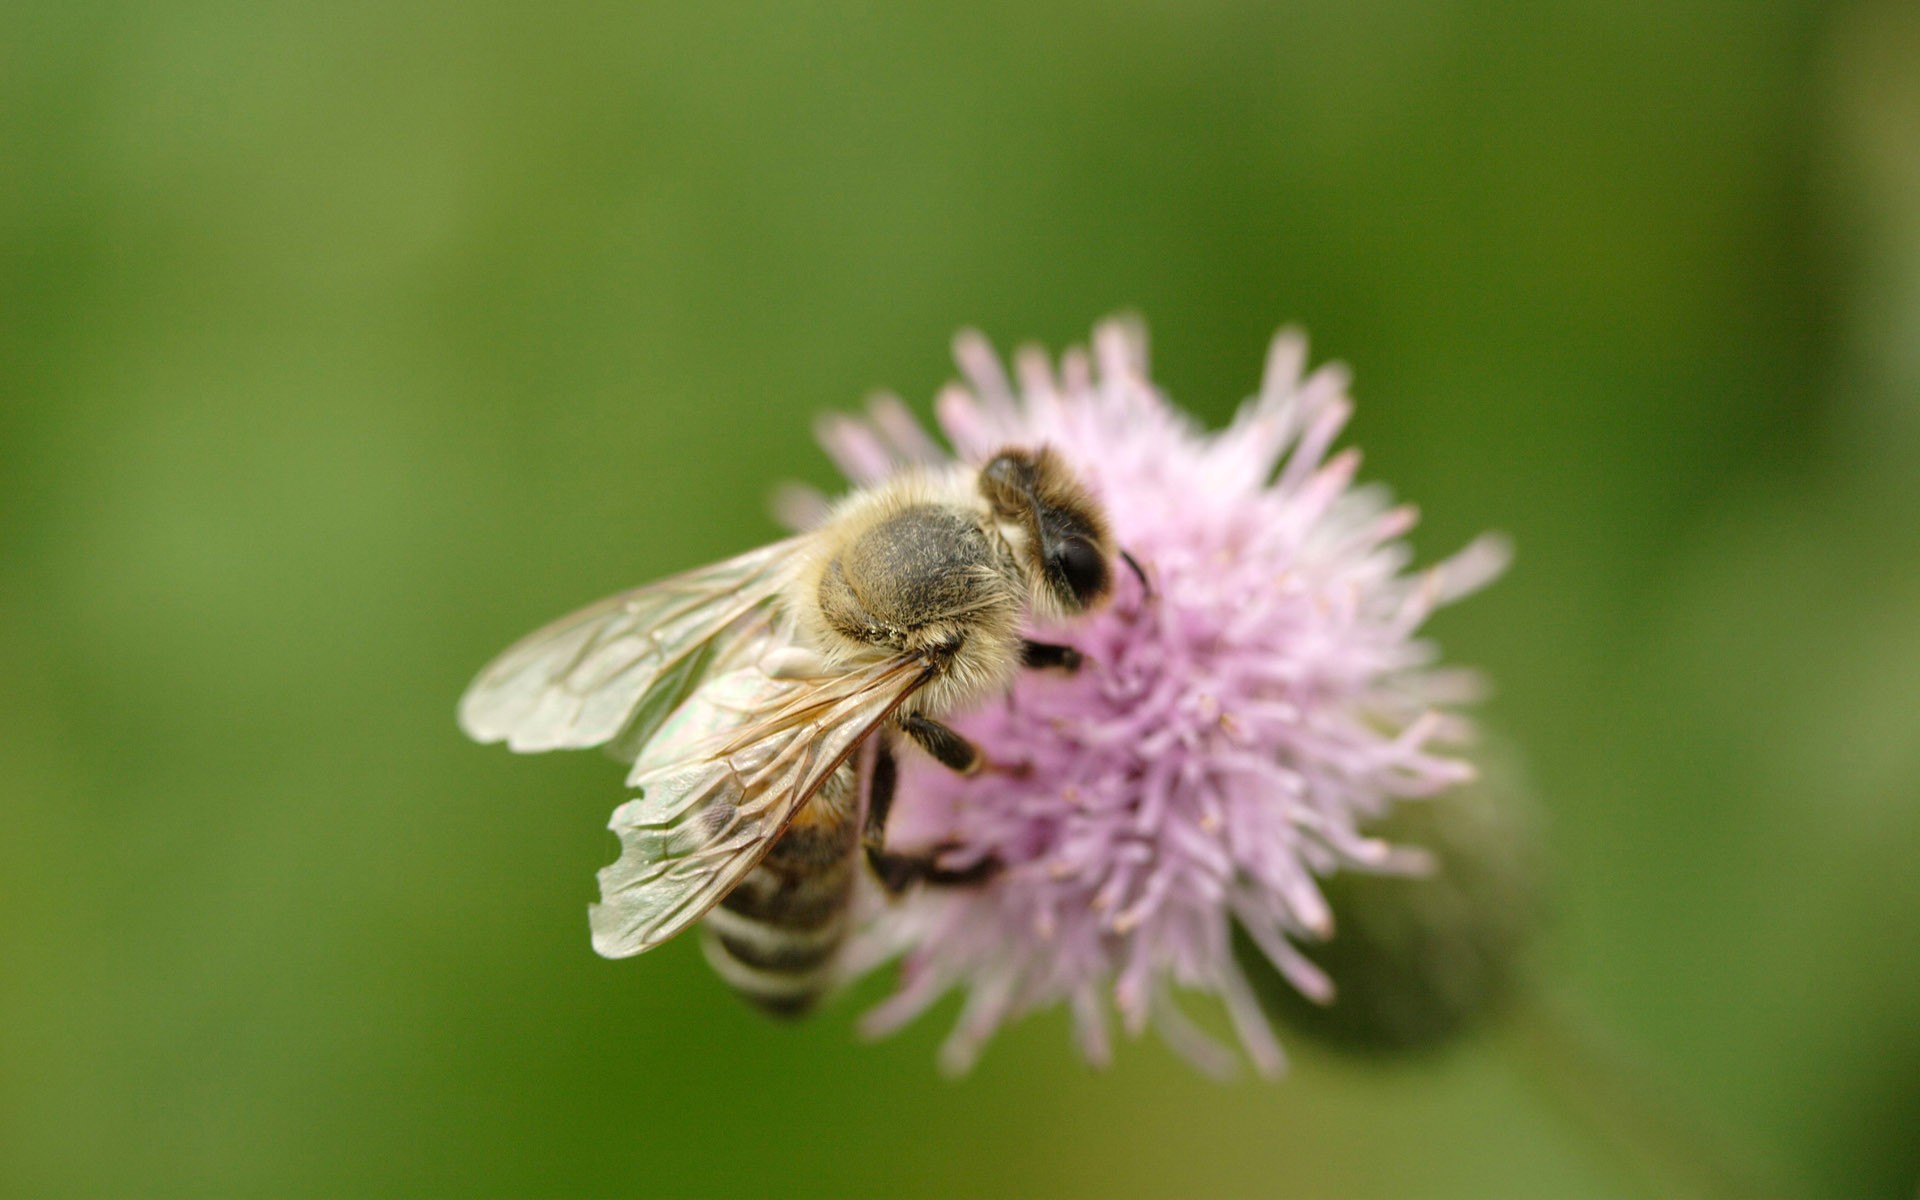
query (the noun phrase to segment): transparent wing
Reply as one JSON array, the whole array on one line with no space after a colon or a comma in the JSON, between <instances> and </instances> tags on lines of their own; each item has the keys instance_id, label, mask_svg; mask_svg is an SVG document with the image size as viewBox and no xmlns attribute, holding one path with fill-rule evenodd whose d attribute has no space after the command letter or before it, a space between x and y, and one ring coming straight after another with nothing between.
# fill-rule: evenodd
<instances>
[{"instance_id":1,"label":"transparent wing","mask_svg":"<svg viewBox=\"0 0 1920 1200\"><path fill-rule=\"evenodd\" d=\"M658 724L731 646L764 638L772 620L769 603L780 585L782 565L792 557L798 539L791 539L609 598L522 638L483 670L460 700L459 723L467 735L480 742L504 742L517 753L605 745L625 732L633 741L633 725Z\"/></svg>"},{"instance_id":2,"label":"transparent wing","mask_svg":"<svg viewBox=\"0 0 1920 1200\"><path fill-rule=\"evenodd\" d=\"M644 793L615 811L608 826L622 838L622 856L599 873L602 901L590 907L594 949L606 957L625 957L650 949L688 927L750 873L794 815L870 733L929 677L923 664L905 658L842 674L788 679L756 665L714 676L664 724L627 779Z\"/></svg>"}]
</instances>

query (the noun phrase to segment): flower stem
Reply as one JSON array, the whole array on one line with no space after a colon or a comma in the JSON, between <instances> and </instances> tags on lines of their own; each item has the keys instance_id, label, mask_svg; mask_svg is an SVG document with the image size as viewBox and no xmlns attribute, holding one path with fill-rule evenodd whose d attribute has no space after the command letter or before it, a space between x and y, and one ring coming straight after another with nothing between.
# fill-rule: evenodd
<instances>
[{"instance_id":1,"label":"flower stem","mask_svg":"<svg viewBox=\"0 0 1920 1200\"><path fill-rule=\"evenodd\" d=\"M1769 1179L1769 1165L1738 1151L1714 1124L1689 1108L1612 1033L1563 997L1549 996L1537 987L1518 997L1506 1020L1507 1042L1526 1076L1569 1120L1581 1127L1644 1180L1652 1193L1665 1197L1694 1196L1709 1200L1778 1200L1786 1194Z\"/></svg>"}]
</instances>

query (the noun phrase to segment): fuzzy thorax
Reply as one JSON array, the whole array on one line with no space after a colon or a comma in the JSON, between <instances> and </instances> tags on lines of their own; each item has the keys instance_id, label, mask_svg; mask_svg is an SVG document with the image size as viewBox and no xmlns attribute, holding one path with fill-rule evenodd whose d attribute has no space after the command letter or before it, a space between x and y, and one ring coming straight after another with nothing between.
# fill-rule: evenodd
<instances>
[{"instance_id":1,"label":"fuzzy thorax","mask_svg":"<svg viewBox=\"0 0 1920 1200\"><path fill-rule=\"evenodd\" d=\"M927 713L944 712L1008 687L1020 661L1021 622L1031 586L1014 541L1024 532L997 520L976 487L977 473L963 468L934 472L915 472L848 496L812 534L802 562L782 596L800 637L834 669L903 657L922 659L937 673L919 693L913 707Z\"/></svg>"}]
</instances>

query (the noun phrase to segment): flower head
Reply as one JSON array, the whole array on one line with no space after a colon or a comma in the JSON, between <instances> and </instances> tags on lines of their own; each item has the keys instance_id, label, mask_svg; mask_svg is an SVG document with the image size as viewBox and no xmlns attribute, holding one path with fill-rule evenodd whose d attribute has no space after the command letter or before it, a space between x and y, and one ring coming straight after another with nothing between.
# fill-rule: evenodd
<instances>
[{"instance_id":1,"label":"flower head","mask_svg":"<svg viewBox=\"0 0 1920 1200\"><path fill-rule=\"evenodd\" d=\"M1404 537L1416 516L1372 487L1355 487L1356 451L1328 452L1350 413L1344 370L1329 366L1305 375L1305 340L1288 331L1273 342L1261 388L1223 432L1205 433L1149 384L1143 332L1123 321L1097 328L1092 353L1068 351L1057 369L1037 350L1018 354L1012 380L980 336L962 335L956 353L966 381L938 397L937 420L961 460L982 463L1006 445L1053 446L1105 505L1118 541L1144 569L1146 584L1123 572L1107 608L1040 635L1079 648L1086 658L1078 673L1027 672L1005 698L952 718L995 762L1020 768L962 778L916 755L905 761L889 842L940 847L951 866L995 859L1003 869L981 887L927 888L875 911L850 969L901 958L901 987L867 1018L871 1032L896 1029L956 987L968 997L941 1061L964 1071L1003 1021L1064 1002L1089 1060L1110 1058L1109 1011L1135 1036L1150 1026L1206 1071L1227 1073L1236 1058L1182 1015L1174 993L1194 989L1219 995L1248 1058L1265 1074L1279 1071L1283 1057L1231 949L1235 923L1306 997L1327 1000L1332 985L1295 945L1333 933L1318 878L1340 869L1418 870L1418 858L1363 835L1362 827L1404 799L1435 794L1471 777L1469 765L1436 749L1469 732L1445 707L1470 697L1472 677L1434 667L1432 648L1414 635L1431 610L1487 582L1505 563L1503 544L1484 538L1440 565L1411 574ZM880 399L865 419L831 418L820 431L828 451L857 484L948 457L895 400Z\"/></svg>"}]
</instances>

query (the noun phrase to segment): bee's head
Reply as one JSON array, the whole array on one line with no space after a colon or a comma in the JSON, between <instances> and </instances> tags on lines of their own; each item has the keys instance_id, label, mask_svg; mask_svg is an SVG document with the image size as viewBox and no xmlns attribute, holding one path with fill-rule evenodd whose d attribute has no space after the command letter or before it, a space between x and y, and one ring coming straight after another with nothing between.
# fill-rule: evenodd
<instances>
[{"instance_id":1,"label":"bee's head","mask_svg":"<svg viewBox=\"0 0 1920 1200\"><path fill-rule=\"evenodd\" d=\"M979 488L998 519L1025 535L1015 539L1026 557L1036 607L1046 614L1072 616L1099 604L1111 590L1115 549L1103 510L1051 448L1043 447L1035 451L1018 448L1003 449L981 469Z\"/></svg>"}]
</instances>

